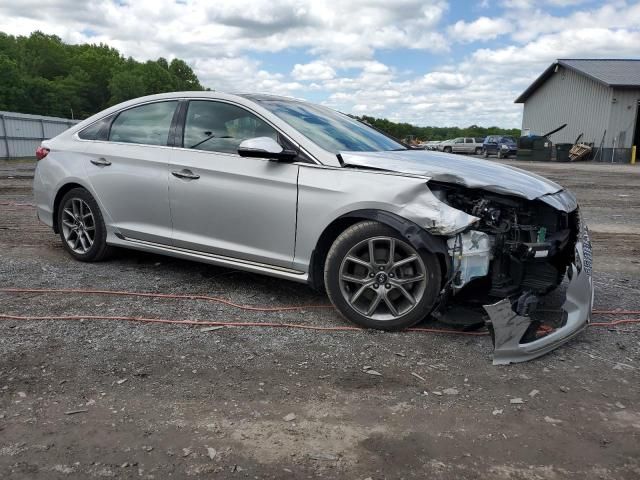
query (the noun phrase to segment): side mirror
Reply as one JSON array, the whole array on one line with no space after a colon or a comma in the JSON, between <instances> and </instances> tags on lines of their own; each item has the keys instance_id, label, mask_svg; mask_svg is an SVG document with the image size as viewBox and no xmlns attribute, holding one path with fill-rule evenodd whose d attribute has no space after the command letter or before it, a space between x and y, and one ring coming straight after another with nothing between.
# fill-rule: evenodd
<instances>
[{"instance_id":1,"label":"side mirror","mask_svg":"<svg viewBox=\"0 0 640 480\"><path fill-rule=\"evenodd\" d=\"M298 155L296 151L290 150L285 150L273 139L269 137L257 137L244 140L240 144L237 151L239 155L243 157L260 158L280 161L283 162L291 162L295 160Z\"/></svg>"}]
</instances>

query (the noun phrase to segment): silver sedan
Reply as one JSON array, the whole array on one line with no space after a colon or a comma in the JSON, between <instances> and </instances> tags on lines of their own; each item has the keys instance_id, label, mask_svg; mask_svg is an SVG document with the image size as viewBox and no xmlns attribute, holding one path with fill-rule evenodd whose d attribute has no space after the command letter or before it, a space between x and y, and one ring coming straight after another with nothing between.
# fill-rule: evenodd
<instances>
[{"instance_id":1,"label":"silver sedan","mask_svg":"<svg viewBox=\"0 0 640 480\"><path fill-rule=\"evenodd\" d=\"M411 148L347 115L300 100L266 95L232 95L215 92L177 92L135 99L107 109L40 145L34 187L38 217L58 233L68 254L81 261L98 261L107 257L115 246L136 249L266 274L308 284L327 293L336 309L346 318L364 327L392 330L410 327L432 314L445 321L456 303L486 316L494 335L496 363L523 361L543 354L582 330L589 318L592 300L590 243L573 195L555 183L524 171L488 161ZM552 324L553 333L542 337L532 311L537 301L564 284L566 288L563 321Z\"/></svg>"}]
</instances>

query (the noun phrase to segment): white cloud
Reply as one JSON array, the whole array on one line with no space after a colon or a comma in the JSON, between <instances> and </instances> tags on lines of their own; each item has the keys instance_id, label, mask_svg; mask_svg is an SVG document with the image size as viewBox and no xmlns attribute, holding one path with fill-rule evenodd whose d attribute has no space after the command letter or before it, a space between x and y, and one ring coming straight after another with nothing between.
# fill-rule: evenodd
<instances>
[{"instance_id":1,"label":"white cloud","mask_svg":"<svg viewBox=\"0 0 640 480\"><path fill-rule=\"evenodd\" d=\"M422 82L427 86L439 89L450 90L461 89L467 87L471 82L471 78L468 76L460 73L438 72L430 72L424 76Z\"/></svg>"},{"instance_id":2,"label":"white cloud","mask_svg":"<svg viewBox=\"0 0 640 480\"><path fill-rule=\"evenodd\" d=\"M637 55L640 42L640 31L631 31L624 29L614 30L603 28L580 28L542 36L535 40L523 46L512 45L501 49L482 49L475 52L473 57L478 63L516 66L529 65L542 62L549 63L555 59L562 58L632 57Z\"/></svg>"},{"instance_id":3,"label":"white cloud","mask_svg":"<svg viewBox=\"0 0 640 480\"><path fill-rule=\"evenodd\" d=\"M470 23L460 20L449 28L449 35L453 40L461 42L484 41L489 40L510 32L512 28L511 22L502 18L490 18L483 16Z\"/></svg>"},{"instance_id":4,"label":"white cloud","mask_svg":"<svg viewBox=\"0 0 640 480\"><path fill-rule=\"evenodd\" d=\"M334 78L336 74L335 70L324 61L315 61L305 64L296 64L292 71L292 77L298 80L328 80Z\"/></svg>"}]
</instances>

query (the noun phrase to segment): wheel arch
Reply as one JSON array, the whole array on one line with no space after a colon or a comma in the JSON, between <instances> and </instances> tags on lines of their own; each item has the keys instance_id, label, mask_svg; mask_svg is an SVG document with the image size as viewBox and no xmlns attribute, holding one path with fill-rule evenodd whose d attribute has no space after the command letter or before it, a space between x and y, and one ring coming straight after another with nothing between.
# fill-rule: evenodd
<instances>
[{"instance_id":1,"label":"wheel arch","mask_svg":"<svg viewBox=\"0 0 640 480\"><path fill-rule=\"evenodd\" d=\"M324 290L324 270L326 258L331 246L339 235L345 230L356 223L367 220L377 221L394 229L414 247L419 250L426 250L436 254L440 264L443 280L448 279L450 272L450 262L445 239L431 234L416 224L396 214L387 211L374 209L362 209L343 214L330 223L322 232L311 255L308 281L311 287L319 291Z\"/></svg>"},{"instance_id":2,"label":"wheel arch","mask_svg":"<svg viewBox=\"0 0 640 480\"><path fill-rule=\"evenodd\" d=\"M69 182L61 186L58 190L54 199L53 206L53 229L55 233L59 233L58 217L58 213L61 201L65 194L71 190L75 188L80 188L88 190L85 186L78 183L73 182Z\"/></svg>"}]
</instances>

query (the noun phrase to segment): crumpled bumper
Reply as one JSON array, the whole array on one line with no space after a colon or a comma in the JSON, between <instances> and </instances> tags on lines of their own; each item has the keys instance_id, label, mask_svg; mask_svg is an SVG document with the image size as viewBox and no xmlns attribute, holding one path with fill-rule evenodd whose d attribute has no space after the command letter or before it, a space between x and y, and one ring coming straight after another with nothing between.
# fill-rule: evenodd
<instances>
[{"instance_id":1,"label":"crumpled bumper","mask_svg":"<svg viewBox=\"0 0 640 480\"><path fill-rule=\"evenodd\" d=\"M566 298L562 306L565 318L562 326L543 337L526 343L520 343L532 320L529 316L520 315L514 311L509 299L504 299L497 303L484 306L489 316L494 335L494 345L493 364L498 365L523 362L542 356L568 341L584 330L590 322L594 295L592 277L592 251L587 227L582 222L580 237L576 244L575 262L569 266L567 274L568 282L566 289Z\"/></svg>"}]
</instances>

